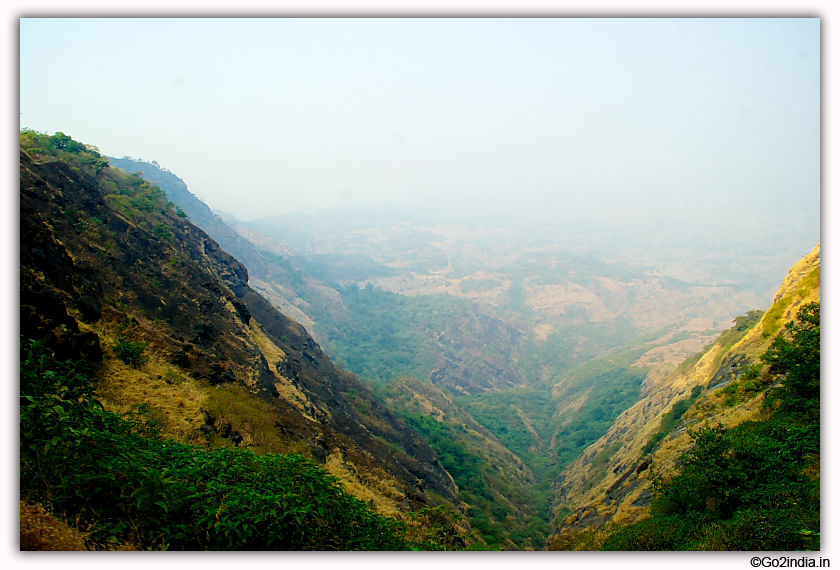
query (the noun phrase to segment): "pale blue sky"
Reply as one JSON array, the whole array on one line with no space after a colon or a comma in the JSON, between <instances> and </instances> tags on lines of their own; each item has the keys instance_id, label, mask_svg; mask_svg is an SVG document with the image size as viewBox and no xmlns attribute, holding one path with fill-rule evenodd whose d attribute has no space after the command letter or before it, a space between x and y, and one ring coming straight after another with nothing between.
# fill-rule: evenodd
<instances>
[{"instance_id":1,"label":"pale blue sky","mask_svg":"<svg viewBox=\"0 0 840 570\"><path fill-rule=\"evenodd\" d=\"M479 207L529 211L635 205L672 206L676 215L689 215L695 206L760 204L783 212L813 214L820 210L820 21L816 19L177 19L22 19L20 23L20 126L53 133L58 129L111 155L155 160L181 177L208 204L244 219L370 201L410 201L425 198Z\"/></svg>"}]
</instances>

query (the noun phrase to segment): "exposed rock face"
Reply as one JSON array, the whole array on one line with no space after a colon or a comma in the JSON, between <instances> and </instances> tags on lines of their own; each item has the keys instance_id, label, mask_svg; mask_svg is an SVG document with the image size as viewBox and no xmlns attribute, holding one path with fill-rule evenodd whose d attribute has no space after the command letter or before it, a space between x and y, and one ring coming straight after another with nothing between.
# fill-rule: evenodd
<instances>
[{"instance_id":1,"label":"exposed rock face","mask_svg":"<svg viewBox=\"0 0 840 570\"><path fill-rule=\"evenodd\" d=\"M37 210L47 204L46 181L36 178L25 186L22 180L21 189L20 222L21 239L20 246L20 278L21 282L20 313L21 336L43 341L62 358L76 359L83 358L98 362L102 357L98 336L92 333L81 332L76 319L68 311L78 315L80 320L87 322L99 320L100 316L102 285L93 271L84 266L78 266L48 224L42 222ZM21 151L21 167L30 162L27 155ZM45 176L55 178L54 168L45 168ZM57 205L65 203L60 193L54 200ZM59 178L55 184L64 185L65 181Z\"/></svg>"},{"instance_id":2,"label":"exposed rock face","mask_svg":"<svg viewBox=\"0 0 840 570\"><path fill-rule=\"evenodd\" d=\"M63 162L37 163L21 151L20 176L21 198L21 332L25 337L43 339L66 356L102 359L96 328L134 321L154 350L168 355L167 360L189 375L216 384L239 383L276 406L278 422L287 436L303 441L317 455L333 449L360 470L397 480L409 502L428 503L424 489L454 499L454 488L448 474L437 463L434 452L421 437L386 410L354 376L335 367L302 326L285 317L248 286L248 270L202 230L171 210L163 213L163 230L109 205L108 191L92 176ZM351 405L345 395L350 391L371 410L364 416Z\"/></svg>"},{"instance_id":3,"label":"exposed rock face","mask_svg":"<svg viewBox=\"0 0 840 570\"><path fill-rule=\"evenodd\" d=\"M471 394L515 388L525 386L525 380L513 359L524 336L522 332L504 321L478 311L472 311L449 323L446 330L441 333L436 340L436 366L429 376L432 381L446 387L454 393Z\"/></svg>"},{"instance_id":4,"label":"exposed rock face","mask_svg":"<svg viewBox=\"0 0 840 570\"><path fill-rule=\"evenodd\" d=\"M476 309L451 322L434 340L435 367L429 378L456 393L471 394L508 389L524 386L525 380L512 359L523 339L524 333L504 321ZM124 159L109 158L111 164L130 171L140 170L147 179L159 184L189 216L191 220L221 244L224 249L234 255L247 266L253 288L285 314L303 325L312 335L317 324L297 305L304 305L295 292L284 288L269 276L283 271L237 231L231 228L206 205L192 194L182 180L173 174L147 162ZM341 296L335 289L310 283L310 287L317 288L326 301L341 311L343 307ZM279 246L263 235L262 242L266 249ZM257 233L244 230L249 236Z\"/></svg>"}]
</instances>

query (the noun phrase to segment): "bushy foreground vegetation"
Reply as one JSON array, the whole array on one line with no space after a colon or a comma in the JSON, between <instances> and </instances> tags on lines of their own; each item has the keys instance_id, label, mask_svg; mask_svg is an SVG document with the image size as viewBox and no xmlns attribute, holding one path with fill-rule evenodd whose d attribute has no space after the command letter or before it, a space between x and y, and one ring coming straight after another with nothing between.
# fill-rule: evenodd
<instances>
[{"instance_id":1,"label":"bushy foreground vegetation","mask_svg":"<svg viewBox=\"0 0 840 570\"><path fill-rule=\"evenodd\" d=\"M406 525L371 512L367 505L344 492L337 481L319 466L301 456L269 454L259 456L247 450L228 449L207 450L170 441L145 438L141 415L129 420L104 410L95 397L91 376L84 362L61 362L39 343L26 341L21 347L20 468L21 499L42 505L84 532L87 548L109 549L128 544L141 549L224 550L398 550L442 547L424 535L424 542L416 545L406 539Z\"/></svg>"},{"instance_id":2,"label":"bushy foreground vegetation","mask_svg":"<svg viewBox=\"0 0 840 570\"><path fill-rule=\"evenodd\" d=\"M779 335L761 360L769 366L765 373L781 378L781 385L768 391L764 404L764 418L746 422L727 430L720 426L707 427L693 432L694 446L684 457L681 472L670 479L659 478L655 486L658 493L651 518L616 532L605 543L606 550L802 550L819 549L820 513L820 412L820 309L818 304L807 304L799 311L796 321L787 325L785 334Z\"/></svg>"}]
</instances>

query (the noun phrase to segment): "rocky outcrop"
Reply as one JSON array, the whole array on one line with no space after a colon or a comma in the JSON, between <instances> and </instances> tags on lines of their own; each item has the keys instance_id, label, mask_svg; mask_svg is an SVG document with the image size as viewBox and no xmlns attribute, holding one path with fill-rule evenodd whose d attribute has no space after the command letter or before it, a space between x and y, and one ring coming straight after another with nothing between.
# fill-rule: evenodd
<instances>
[{"instance_id":1,"label":"rocky outcrop","mask_svg":"<svg viewBox=\"0 0 840 570\"><path fill-rule=\"evenodd\" d=\"M222 249L230 254L249 268L250 273L261 277L265 276L267 269L261 256L255 247L247 240L243 238L220 218L203 202L190 192L183 180L173 173L155 164L129 158L119 158L108 157L109 163L114 167L131 172L141 171L143 177L161 187L173 202L183 209L193 223L201 228L217 242Z\"/></svg>"}]
</instances>

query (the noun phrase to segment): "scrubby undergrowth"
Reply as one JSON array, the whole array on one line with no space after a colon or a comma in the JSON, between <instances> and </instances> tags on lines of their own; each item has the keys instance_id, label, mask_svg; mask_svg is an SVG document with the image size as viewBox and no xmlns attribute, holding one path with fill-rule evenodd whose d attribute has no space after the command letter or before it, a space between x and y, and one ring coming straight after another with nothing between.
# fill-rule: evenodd
<instances>
[{"instance_id":1,"label":"scrubby undergrowth","mask_svg":"<svg viewBox=\"0 0 840 570\"><path fill-rule=\"evenodd\" d=\"M126 544L148 549L207 550L219 549L276 550L402 550L411 548L404 524L373 513L366 504L345 493L338 482L319 466L301 456L270 454L259 456L247 450L231 449L207 450L170 441L141 437L143 419L128 420L103 409L96 397L88 366L83 362L62 362L37 342L23 342L21 353L21 498L44 506L55 515L74 522L88 549L112 549Z\"/></svg>"}]
</instances>

